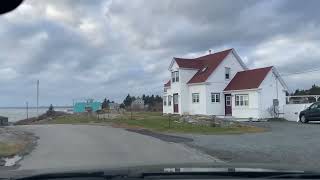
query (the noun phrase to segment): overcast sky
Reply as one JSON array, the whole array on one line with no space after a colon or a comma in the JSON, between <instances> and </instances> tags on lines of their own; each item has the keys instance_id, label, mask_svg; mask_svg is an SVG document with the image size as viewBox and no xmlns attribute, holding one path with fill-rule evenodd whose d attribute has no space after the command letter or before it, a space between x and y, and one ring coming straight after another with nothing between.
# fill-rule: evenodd
<instances>
[{"instance_id":1,"label":"overcast sky","mask_svg":"<svg viewBox=\"0 0 320 180\"><path fill-rule=\"evenodd\" d=\"M195 57L207 54L209 49L217 51L229 48L234 48L249 68L268 66L273 65L283 74L299 72L320 67L320 35L319 26L320 20L319 1L269 0L264 1L238 0L223 0L219 1L209 0L177 0L173 1L161 0L121 0L26 0L23 4L14 11L0 17L0 84L0 106L23 106L27 100L31 105L35 105L36 99L36 80L40 79L40 105L61 105L72 104L72 98L92 97L100 100L105 97L120 102L129 93L134 95L149 94L161 94L163 84L168 80L170 74L167 69L173 57ZM308 88L313 84L320 84L320 71L311 73L287 76L283 77L291 90L297 88Z\"/></svg>"}]
</instances>

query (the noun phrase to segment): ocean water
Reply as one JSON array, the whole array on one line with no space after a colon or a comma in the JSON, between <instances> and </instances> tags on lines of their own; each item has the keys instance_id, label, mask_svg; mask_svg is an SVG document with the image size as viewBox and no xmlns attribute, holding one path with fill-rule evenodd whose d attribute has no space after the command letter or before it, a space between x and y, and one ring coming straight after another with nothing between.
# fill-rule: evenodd
<instances>
[{"instance_id":1,"label":"ocean water","mask_svg":"<svg viewBox=\"0 0 320 180\"><path fill-rule=\"evenodd\" d=\"M3 116L8 117L9 122L15 122L19 120L26 119L27 117L27 112L25 108L0 108L0 116ZM37 112L36 108L29 108L28 111L28 117L35 117L37 116ZM47 108L39 108L38 110L38 114L40 115L44 113L49 109ZM67 108L55 108L56 111L62 111L66 112L67 110Z\"/></svg>"}]
</instances>

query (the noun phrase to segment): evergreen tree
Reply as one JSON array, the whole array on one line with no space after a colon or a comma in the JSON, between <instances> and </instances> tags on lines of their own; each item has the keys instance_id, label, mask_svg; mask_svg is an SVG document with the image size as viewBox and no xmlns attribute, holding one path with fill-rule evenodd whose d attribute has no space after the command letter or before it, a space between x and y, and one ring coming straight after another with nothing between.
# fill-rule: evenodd
<instances>
[{"instance_id":1,"label":"evergreen tree","mask_svg":"<svg viewBox=\"0 0 320 180\"><path fill-rule=\"evenodd\" d=\"M296 89L294 93L292 94L295 95L319 95L320 93L320 87L314 84L310 89L305 90L301 89L300 91L300 89Z\"/></svg>"},{"instance_id":2,"label":"evergreen tree","mask_svg":"<svg viewBox=\"0 0 320 180\"><path fill-rule=\"evenodd\" d=\"M108 103L106 98L105 98L101 106L102 109L106 109L108 107Z\"/></svg>"},{"instance_id":3,"label":"evergreen tree","mask_svg":"<svg viewBox=\"0 0 320 180\"><path fill-rule=\"evenodd\" d=\"M124 100L123 103L126 107L130 106L132 102L132 98L129 93Z\"/></svg>"},{"instance_id":4,"label":"evergreen tree","mask_svg":"<svg viewBox=\"0 0 320 180\"><path fill-rule=\"evenodd\" d=\"M152 94L150 98L150 102L149 103L150 105L154 105L155 102L155 98L153 94Z\"/></svg>"},{"instance_id":5,"label":"evergreen tree","mask_svg":"<svg viewBox=\"0 0 320 180\"><path fill-rule=\"evenodd\" d=\"M155 100L157 103L158 103L162 102L162 98L158 95L156 95Z\"/></svg>"}]
</instances>

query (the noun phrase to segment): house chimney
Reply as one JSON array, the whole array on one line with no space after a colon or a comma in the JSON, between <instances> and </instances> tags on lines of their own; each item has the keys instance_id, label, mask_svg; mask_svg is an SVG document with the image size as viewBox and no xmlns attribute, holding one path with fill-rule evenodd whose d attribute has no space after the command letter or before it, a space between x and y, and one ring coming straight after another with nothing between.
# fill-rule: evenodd
<instances>
[{"instance_id":1,"label":"house chimney","mask_svg":"<svg viewBox=\"0 0 320 180\"><path fill-rule=\"evenodd\" d=\"M211 49L209 49L209 54L211 54Z\"/></svg>"}]
</instances>

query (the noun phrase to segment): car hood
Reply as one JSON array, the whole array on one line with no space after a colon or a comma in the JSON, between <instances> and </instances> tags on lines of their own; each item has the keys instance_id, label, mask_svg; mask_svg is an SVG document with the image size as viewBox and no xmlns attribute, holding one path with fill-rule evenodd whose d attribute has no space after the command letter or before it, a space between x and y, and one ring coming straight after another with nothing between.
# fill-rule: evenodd
<instances>
[{"instance_id":1,"label":"car hood","mask_svg":"<svg viewBox=\"0 0 320 180\"><path fill-rule=\"evenodd\" d=\"M116 175L118 174L143 173L153 173L176 172L228 172L231 168L233 172L234 171L259 172L269 172L273 171L286 172L297 172L312 171L317 172L317 169L306 168L305 166L282 164L270 164L248 163L193 163L189 164L170 164L148 165L141 165L125 167L124 166L120 167L77 167L65 169L66 168L56 169L47 169L25 170L18 170L20 169L12 170L0 171L0 178L18 178L32 176L48 174L53 174L60 173L58 174L66 173L64 174L73 173L89 173L102 172L106 174Z\"/></svg>"}]
</instances>

